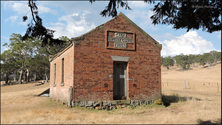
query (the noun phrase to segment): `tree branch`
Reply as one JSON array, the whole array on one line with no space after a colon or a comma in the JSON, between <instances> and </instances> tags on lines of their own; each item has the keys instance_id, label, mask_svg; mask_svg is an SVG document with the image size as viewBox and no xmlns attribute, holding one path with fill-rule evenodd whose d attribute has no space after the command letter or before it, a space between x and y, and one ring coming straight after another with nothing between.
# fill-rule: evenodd
<instances>
[{"instance_id":1,"label":"tree branch","mask_svg":"<svg viewBox=\"0 0 222 125\"><path fill-rule=\"evenodd\" d=\"M30 7L33 19L35 22L36 23L37 23L34 17L33 9L32 8L31 4L31 0L29 0L29 7ZM32 0L32 2L33 2L33 1Z\"/></svg>"}]
</instances>

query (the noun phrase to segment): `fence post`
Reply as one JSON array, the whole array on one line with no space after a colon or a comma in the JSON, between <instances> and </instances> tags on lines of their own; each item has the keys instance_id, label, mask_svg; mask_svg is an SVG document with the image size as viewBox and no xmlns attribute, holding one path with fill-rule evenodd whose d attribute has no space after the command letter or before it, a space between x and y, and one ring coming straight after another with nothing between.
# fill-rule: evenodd
<instances>
[{"instance_id":1,"label":"fence post","mask_svg":"<svg viewBox=\"0 0 222 125\"><path fill-rule=\"evenodd\" d=\"M184 87L186 90L186 81L184 81Z\"/></svg>"}]
</instances>

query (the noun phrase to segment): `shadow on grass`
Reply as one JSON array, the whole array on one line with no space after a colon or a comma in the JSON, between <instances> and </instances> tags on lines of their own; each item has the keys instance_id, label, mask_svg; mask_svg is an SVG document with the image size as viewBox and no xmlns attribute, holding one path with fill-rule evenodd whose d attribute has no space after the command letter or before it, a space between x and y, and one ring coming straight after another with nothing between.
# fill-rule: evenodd
<instances>
[{"instance_id":1,"label":"shadow on grass","mask_svg":"<svg viewBox=\"0 0 222 125\"><path fill-rule=\"evenodd\" d=\"M162 97L162 101L165 107L171 106L170 105L171 103L184 102L188 100L190 100L194 99L198 101L201 101L201 99L190 97L181 97L177 94L169 95L164 95L163 93Z\"/></svg>"},{"instance_id":2,"label":"shadow on grass","mask_svg":"<svg viewBox=\"0 0 222 125\"><path fill-rule=\"evenodd\" d=\"M217 121L213 122L209 120L205 121L204 121L200 119L197 120L198 124L199 125L203 125L207 124L212 125L221 125L221 119L220 117Z\"/></svg>"}]
</instances>

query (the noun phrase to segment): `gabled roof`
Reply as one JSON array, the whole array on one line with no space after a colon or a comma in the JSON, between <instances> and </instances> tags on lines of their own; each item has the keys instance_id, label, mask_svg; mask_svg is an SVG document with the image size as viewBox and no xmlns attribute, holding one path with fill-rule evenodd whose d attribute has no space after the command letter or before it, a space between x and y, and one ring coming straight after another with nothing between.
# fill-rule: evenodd
<instances>
[{"instance_id":1,"label":"gabled roof","mask_svg":"<svg viewBox=\"0 0 222 125\"><path fill-rule=\"evenodd\" d=\"M52 61L55 57L60 55L71 46L69 45L72 45L73 41L75 43L73 44L78 44L79 42L79 40L83 40L85 37L86 36L90 33L94 31L99 28L102 28L104 24L105 24L115 19L120 16L121 16L125 19L132 25L140 31L141 33L149 38L151 38L153 41L154 46L158 47L158 48L162 49L162 44L160 44L154 39L149 35L142 29L131 20L121 12L116 16L116 17L110 20L105 23L98 26L86 33L78 37L71 38L72 43L71 41L70 44L63 48L62 50L53 56L52 55L50 61Z\"/></svg>"},{"instance_id":2,"label":"gabled roof","mask_svg":"<svg viewBox=\"0 0 222 125\"><path fill-rule=\"evenodd\" d=\"M127 20L127 21L141 32L146 36L152 39L155 44L160 44L158 42L149 35L142 29L131 20L121 12L116 16L116 17L112 19L101 25L100 25L86 33L78 37L71 38L71 41L77 41L83 39L84 39L84 37L88 34L92 32L98 28L102 27L103 25L111 21L120 16L121 16Z\"/></svg>"}]
</instances>

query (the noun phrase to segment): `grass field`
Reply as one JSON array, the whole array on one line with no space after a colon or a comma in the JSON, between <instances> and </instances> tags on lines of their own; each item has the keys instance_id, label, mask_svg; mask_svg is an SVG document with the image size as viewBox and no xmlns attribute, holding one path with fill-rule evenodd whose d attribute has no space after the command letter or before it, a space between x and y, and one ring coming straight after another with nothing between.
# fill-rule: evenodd
<instances>
[{"instance_id":1,"label":"grass field","mask_svg":"<svg viewBox=\"0 0 222 125\"><path fill-rule=\"evenodd\" d=\"M91 124L107 123L114 124L127 124L125 123L133 124L137 123L138 124L208 124L210 123L221 124L221 63L216 64L218 65L213 66L209 69L202 66L188 71L177 71L179 67L173 67L168 71L164 68L162 68L162 92L165 98L172 101L171 102L170 106L166 107L162 105L154 105L142 106L134 108L130 107L110 111L102 110L92 110L78 107L70 108L53 102L47 97L41 97L33 96L39 94L48 88L49 88L49 83L39 86L34 86L36 83L25 84L21 85L1 86L1 124L13 123L26 124L36 123L39 124L82 124L86 123ZM201 100L189 99L183 102L183 99L188 97L193 97ZM184 81L186 81L186 90L184 87ZM217 82L219 86L219 92L217 86Z\"/></svg>"}]
</instances>

